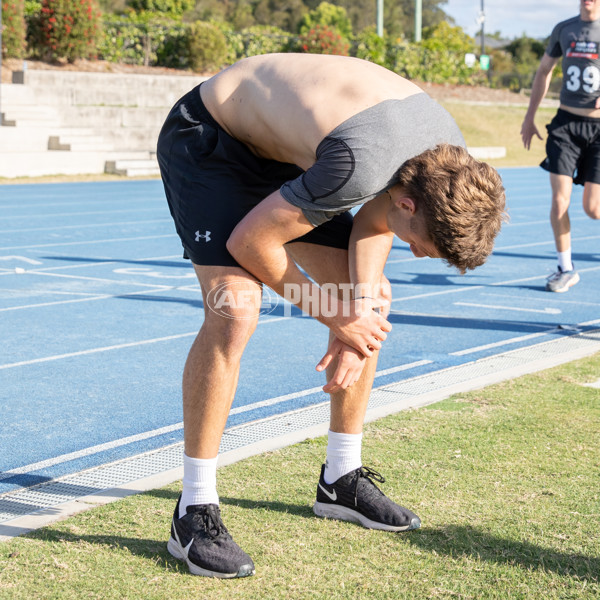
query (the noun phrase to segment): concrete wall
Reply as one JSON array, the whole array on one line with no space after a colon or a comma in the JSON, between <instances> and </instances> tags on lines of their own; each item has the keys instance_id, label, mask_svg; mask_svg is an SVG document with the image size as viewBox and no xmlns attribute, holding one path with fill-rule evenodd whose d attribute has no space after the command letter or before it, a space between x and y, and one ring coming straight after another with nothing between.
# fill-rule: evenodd
<instances>
[{"instance_id":1,"label":"concrete wall","mask_svg":"<svg viewBox=\"0 0 600 600\"><path fill-rule=\"evenodd\" d=\"M95 73L53 70L28 70L14 73L12 84L3 84L0 91L0 177L9 178L40 175L101 173L107 170L124 174L150 175L158 173L155 155L156 140L164 119L175 101L205 78L186 75L177 76Z\"/></svg>"}]
</instances>

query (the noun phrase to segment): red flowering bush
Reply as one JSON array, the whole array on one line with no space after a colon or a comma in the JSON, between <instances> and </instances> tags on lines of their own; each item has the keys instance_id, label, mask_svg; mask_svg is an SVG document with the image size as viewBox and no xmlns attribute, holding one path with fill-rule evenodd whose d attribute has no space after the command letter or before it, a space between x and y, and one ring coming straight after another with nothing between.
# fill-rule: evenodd
<instances>
[{"instance_id":1,"label":"red flowering bush","mask_svg":"<svg viewBox=\"0 0 600 600\"><path fill-rule=\"evenodd\" d=\"M1 5L2 11L2 24L3 28L2 35L2 56L14 58L22 58L25 53L26 41L25 43L26 31L24 16L24 0L3 0Z\"/></svg>"},{"instance_id":2,"label":"red flowering bush","mask_svg":"<svg viewBox=\"0 0 600 600\"><path fill-rule=\"evenodd\" d=\"M96 46L101 27L100 13L93 0L42 0L40 19L42 43L44 47L45 58L56 60L65 59L72 63L79 58L92 58L96 56Z\"/></svg>"},{"instance_id":3,"label":"red flowering bush","mask_svg":"<svg viewBox=\"0 0 600 600\"><path fill-rule=\"evenodd\" d=\"M315 26L300 34L298 42L298 51L308 53L345 55L347 56L351 45L343 38L341 34L334 29L321 25L315 25Z\"/></svg>"}]
</instances>

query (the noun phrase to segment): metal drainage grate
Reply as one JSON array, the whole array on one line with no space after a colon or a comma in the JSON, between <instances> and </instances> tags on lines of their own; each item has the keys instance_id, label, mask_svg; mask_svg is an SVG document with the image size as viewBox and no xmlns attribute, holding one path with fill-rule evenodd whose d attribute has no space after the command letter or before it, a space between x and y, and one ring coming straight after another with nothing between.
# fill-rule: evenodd
<instances>
[{"instance_id":1,"label":"metal drainage grate","mask_svg":"<svg viewBox=\"0 0 600 600\"><path fill-rule=\"evenodd\" d=\"M410 407L418 407L438 401L454 393L484 386L527 373L543 369L600 351L600 329L520 349L424 375L374 389L371 395L367 416L369 420ZM29 488L7 493L0 497L0 523L56 507L63 503L103 492L143 478L181 467L182 463L183 443L174 445L107 465L98 467ZM271 448L286 446L305 438L325 434L329 418L329 401L324 403L227 429L222 439L220 454L226 456L244 448L243 456L249 456ZM275 438L280 441L267 447L266 442ZM227 462L239 459L241 455Z\"/></svg>"}]
</instances>

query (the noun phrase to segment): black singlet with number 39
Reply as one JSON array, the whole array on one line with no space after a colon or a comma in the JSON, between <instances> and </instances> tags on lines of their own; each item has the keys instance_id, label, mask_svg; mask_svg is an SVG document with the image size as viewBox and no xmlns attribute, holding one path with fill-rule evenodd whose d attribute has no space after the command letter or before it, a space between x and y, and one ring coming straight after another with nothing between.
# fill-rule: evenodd
<instances>
[{"instance_id":1,"label":"black singlet with number 39","mask_svg":"<svg viewBox=\"0 0 600 600\"><path fill-rule=\"evenodd\" d=\"M552 32L546 51L548 55L554 58L562 57L563 82L560 98L561 103L566 106L584 108L594 108L596 100L600 95L600 20L588 22L577 16L559 23Z\"/></svg>"}]
</instances>

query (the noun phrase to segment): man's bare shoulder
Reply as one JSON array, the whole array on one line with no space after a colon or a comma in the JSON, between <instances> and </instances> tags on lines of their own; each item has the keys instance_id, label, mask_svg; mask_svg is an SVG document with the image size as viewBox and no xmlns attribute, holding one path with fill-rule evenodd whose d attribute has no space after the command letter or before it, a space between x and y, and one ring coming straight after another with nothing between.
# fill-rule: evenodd
<instances>
[{"instance_id":1,"label":"man's bare shoulder","mask_svg":"<svg viewBox=\"0 0 600 600\"><path fill-rule=\"evenodd\" d=\"M214 77L211 84L219 96L246 83L252 84L254 93L265 90L276 91L290 88L300 95L305 90L314 91L325 86L330 95L344 92L367 96L374 94L381 100L392 97L400 99L420 90L415 84L385 68L365 60L345 56L286 53L288 54L272 54L249 57L239 61Z\"/></svg>"},{"instance_id":2,"label":"man's bare shoulder","mask_svg":"<svg viewBox=\"0 0 600 600\"><path fill-rule=\"evenodd\" d=\"M230 135L250 146L258 155L300 165L304 169L313 162L315 150L319 142L342 122L362 111L388 99L402 99L423 91L415 84L382 67L361 59L331 55L295 54L269 54L243 59L210 79L201 88L202 97L209 111Z\"/></svg>"}]
</instances>

